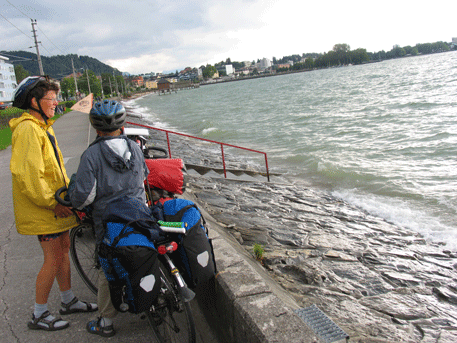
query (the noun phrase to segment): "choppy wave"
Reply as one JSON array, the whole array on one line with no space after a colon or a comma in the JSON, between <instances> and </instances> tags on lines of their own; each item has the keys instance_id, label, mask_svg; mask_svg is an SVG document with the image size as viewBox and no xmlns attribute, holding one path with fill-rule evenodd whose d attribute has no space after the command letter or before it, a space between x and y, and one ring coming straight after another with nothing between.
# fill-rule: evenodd
<instances>
[{"instance_id":1,"label":"choppy wave","mask_svg":"<svg viewBox=\"0 0 457 343\"><path fill-rule=\"evenodd\" d=\"M203 129L202 131L202 135L205 135L203 136L207 135L207 134L218 130L218 128L214 127L210 127L212 128Z\"/></svg>"},{"instance_id":2,"label":"choppy wave","mask_svg":"<svg viewBox=\"0 0 457 343\"><path fill-rule=\"evenodd\" d=\"M401 59L367 65L316 71L276 77L214 85L176 93L166 97L147 96L128 104L134 112L161 126L202 137L267 152L271 169L307 182L326 190L350 203L397 224L414 230L433 240L455 242L457 230L457 169L454 164L457 151L457 120L455 122L457 85L457 52L439 54Z\"/></svg>"}]
</instances>

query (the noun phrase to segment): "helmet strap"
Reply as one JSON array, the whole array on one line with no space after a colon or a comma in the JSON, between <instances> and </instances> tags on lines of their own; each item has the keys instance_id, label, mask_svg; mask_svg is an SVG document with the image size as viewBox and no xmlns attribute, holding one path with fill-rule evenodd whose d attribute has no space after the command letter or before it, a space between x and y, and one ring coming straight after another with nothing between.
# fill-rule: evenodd
<instances>
[{"instance_id":1,"label":"helmet strap","mask_svg":"<svg viewBox=\"0 0 457 343\"><path fill-rule=\"evenodd\" d=\"M40 114L42 117L46 125L48 124L47 119L48 121L48 118L42 109L40 102L35 98L38 105L38 109L35 108L30 105L30 109L31 109Z\"/></svg>"}]
</instances>

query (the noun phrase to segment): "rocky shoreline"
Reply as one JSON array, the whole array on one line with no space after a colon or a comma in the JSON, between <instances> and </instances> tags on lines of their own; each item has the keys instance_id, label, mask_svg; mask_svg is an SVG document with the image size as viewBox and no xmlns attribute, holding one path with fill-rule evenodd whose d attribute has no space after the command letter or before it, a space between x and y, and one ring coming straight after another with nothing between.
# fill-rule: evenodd
<instances>
[{"instance_id":1,"label":"rocky shoreline","mask_svg":"<svg viewBox=\"0 0 457 343\"><path fill-rule=\"evenodd\" d=\"M270 183L254 182L241 182L203 177L189 177L189 188L209 213L253 255L253 244L261 244L265 250L262 264L276 281L293 296L300 306L305 307L315 304L345 331L351 337L349 342L435 342L446 343L457 342L457 253L449 251L442 245L428 242L418 234L392 224L331 196L325 192L302 185L298 182L288 182L278 179ZM187 163L206 165L221 165L209 148L203 147L196 152L195 146L183 139L173 139L172 150ZM151 133L153 142L159 146L166 146L165 139L160 133ZM236 168L244 168L248 165L240 160L233 160L227 163ZM129 121L142 123L140 118L129 117Z\"/></svg>"}]
</instances>

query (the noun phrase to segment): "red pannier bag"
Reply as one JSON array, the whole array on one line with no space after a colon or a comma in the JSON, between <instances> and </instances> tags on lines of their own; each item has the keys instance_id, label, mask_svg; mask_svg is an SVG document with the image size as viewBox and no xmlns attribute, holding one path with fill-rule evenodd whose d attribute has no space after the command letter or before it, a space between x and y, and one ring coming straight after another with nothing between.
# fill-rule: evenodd
<instances>
[{"instance_id":1,"label":"red pannier bag","mask_svg":"<svg viewBox=\"0 0 457 343\"><path fill-rule=\"evenodd\" d=\"M182 159L146 159L145 161L149 170L149 174L147 180L149 187L166 191L175 194L182 194L185 190L185 181L184 179L185 167Z\"/></svg>"}]
</instances>

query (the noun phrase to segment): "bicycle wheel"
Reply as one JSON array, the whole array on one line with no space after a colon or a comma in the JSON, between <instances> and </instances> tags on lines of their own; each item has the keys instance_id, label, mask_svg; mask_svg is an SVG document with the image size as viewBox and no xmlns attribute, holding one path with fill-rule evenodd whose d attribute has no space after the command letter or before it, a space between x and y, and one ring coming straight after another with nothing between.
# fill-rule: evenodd
<instances>
[{"instance_id":1,"label":"bicycle wheel","mask_svg":"<svg viewBox=\"0 0 457 343\"><path fill-rule=\"evenodd\" d=\"M99 271L98 262L95 250L96 245L95 234L93 227L91 224L84 223L72 229L70 235L70 253L75 267L80 276L89 289L96 295L98 290L98 285Z\"/></svg>"},{"instance_id":2,"label":"bicycle wheel","mask_svg":"<svg viewBox=\"0 0 457 343\"><path fill-rule=\"evenodd\" d=\"M156 303L151 310L146 313L149 323L153 330L156 340L160 343L196 343L196 336L195 325L189 302L183 302L178 286L167 268L162 263L160 267L162 286Z\"/></svg>"}]
</instances>

